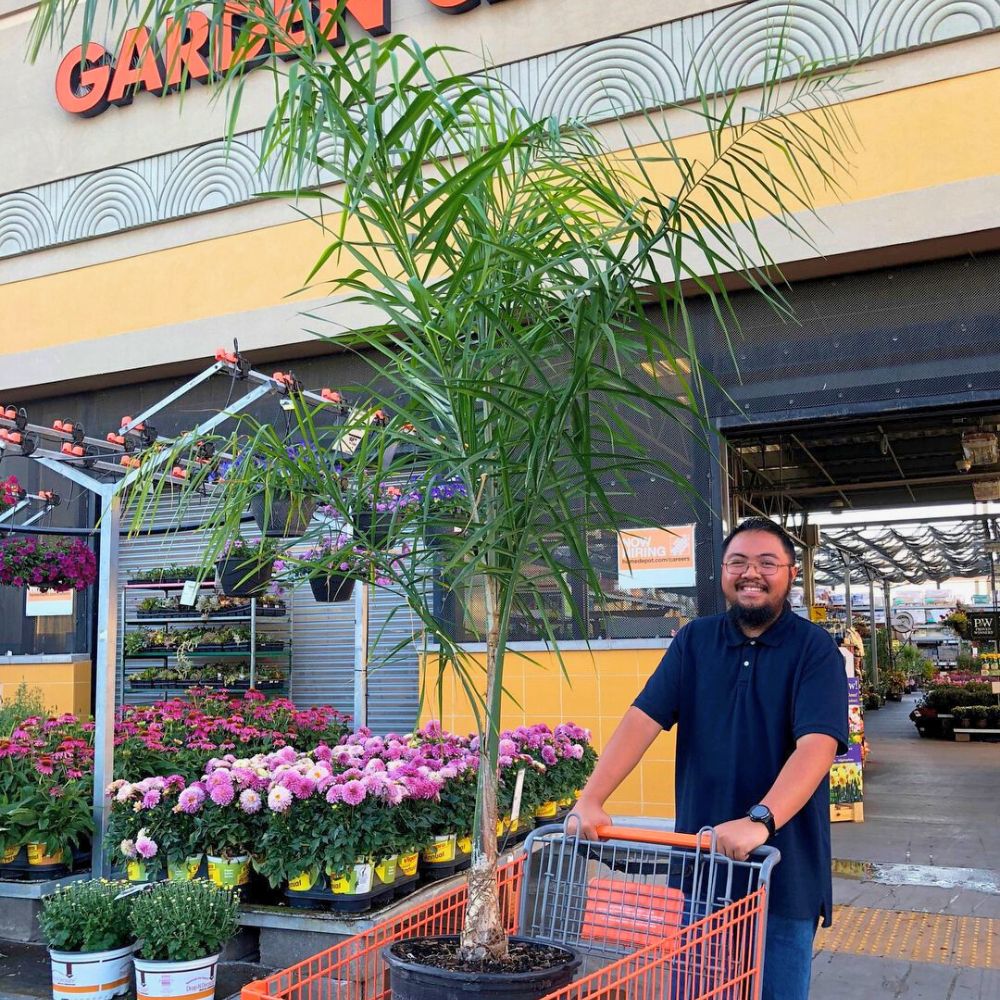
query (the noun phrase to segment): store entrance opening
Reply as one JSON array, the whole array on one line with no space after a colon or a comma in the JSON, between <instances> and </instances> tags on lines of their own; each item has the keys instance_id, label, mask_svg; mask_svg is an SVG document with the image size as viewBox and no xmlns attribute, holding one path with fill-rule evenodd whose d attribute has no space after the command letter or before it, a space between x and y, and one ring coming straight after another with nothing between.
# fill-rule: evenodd
<instances>
[{"instance_id":1,"label":"store entrance opening","mask_svg":"<svg viewBox=\"0 0 1000 1000\"><path fill-rule=\"evenodd\" d=\"M1000 768L1000 626L995 562L1000 544L1000 403L866 418L740 429L727 434L730 522L755 514L778 519L799 542L803 586L793 593L795 611L825 627L842 645L853 695L851 747L831 771L831 815L837 872L899 885L950 885L960 891L997 891L1000 829L996 823L996 791Z\"/></svg>"}]
</instances>

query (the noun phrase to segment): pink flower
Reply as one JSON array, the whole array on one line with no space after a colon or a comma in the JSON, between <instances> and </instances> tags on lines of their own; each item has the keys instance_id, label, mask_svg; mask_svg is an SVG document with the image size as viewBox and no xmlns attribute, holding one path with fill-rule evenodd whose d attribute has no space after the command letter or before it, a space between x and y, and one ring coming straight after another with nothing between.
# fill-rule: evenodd
<instances>
[{"instance_id":1,"label":"pink flower","mask_svg":"<svg viewBox=\"0 0 1000 1000\"><path fill-rule=\"evenodd\" d=\"M547 765L551 766L556 764L558 760L556 752L550 745L544 745L541 750L541 755L543 762Z\"/></svg>"},{"instance_id":2,"label":"pink flower","mask_svg":"<svg viewBox=\"0 0 1000 1000\"><path fill-rule=\"evenodd\" d=\"M343 800L347 805L355 806L363 802L367 795L367 791L364 784L357 779L346 782L342 790Z\"/></svg>"},{"instance_id":3,"label":"pink flower","mask_svg":"<svg viewBox=\"0 0 1000 1000\"><path fill-rule=\"evenodd\" d=\"M274 812L282 813L286 811L292 803L293 799L292 793L279 784L272 788L268 794L268 807Z\"/></svg>"},{"instance_id":4,"label":"pink flower","mask_svg":"<svg viewBox=\"0 0 1000 1000\"><path fill-rule=\"evenodd\" d=\"M178 797L178 808L185 813L192 814L199 811L205 799L205 794L203 790L196 785L192 785L181 792Z\"/></svg>"},{"instance_id":5,"label":"pink flower","mask_svg":"<svg viewBox=\"0 0 1000 1000\"><path fill-rule=\"evenodd\" d=\"M145 809L151 809L158 805L161 800L161 793L156 790L149 790L143 795L142 802L142 807Z\"/></svg>"},{"instance_id":6,"label":"pink flower","mask_svg":"<svg viewBox=\"0 0 1000 1000\"><path fill-rule=\"evenodd\" d=\"M209 796L216 805L223 806L229 805L233 800L235 795L235 791L232 784L225 782L220 782L211 786L209 792Z\"/></svg>"},{"instance_id":7,"label":"pink flower","mask_svg":"<svg viewBox=\"0 0 1000 1000\"><path fill-rule=\"evenodd\" d=\"M135 842L135 850L138 855L145 859L151 858L155 856L158 850L158 846L145 832L141 830Z\"/></svg>"},{"instance_id":8,"label":"pink flower","mask_svg":"<svg viewBox=\"0 0 1000 1000\"><path fill-rule=\"evenodd\" d=\"M257 792L251 789L246 789L239 795L239 806L246 814L256 814L261 808L262 802L261 797Z\"/></svg>"}]
</instances>

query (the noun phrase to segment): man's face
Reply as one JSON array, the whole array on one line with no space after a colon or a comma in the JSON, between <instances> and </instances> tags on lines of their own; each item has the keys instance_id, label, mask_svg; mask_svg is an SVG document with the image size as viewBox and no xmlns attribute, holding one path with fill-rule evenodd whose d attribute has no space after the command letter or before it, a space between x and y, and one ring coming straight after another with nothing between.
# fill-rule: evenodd
<instances>
[{"instance_id":1,"label":"man's face","mask_svg":"<svg viewBox=\"0 0 1000 1000\"><path fill-rule=\"evenodd\" d=\"M722 587L724 595L741 620L751 626L762 626L775 619L781 612L797 573L797 567L792 565L779 539L767 531L744 531L732 540L723 558Z\"/></svg>"}]
</instances>

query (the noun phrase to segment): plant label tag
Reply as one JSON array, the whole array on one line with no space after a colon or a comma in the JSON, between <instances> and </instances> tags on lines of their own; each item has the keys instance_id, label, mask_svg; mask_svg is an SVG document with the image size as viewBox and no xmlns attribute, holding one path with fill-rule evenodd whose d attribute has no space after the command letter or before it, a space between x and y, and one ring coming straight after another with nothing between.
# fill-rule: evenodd
<instances>
[{"instance_id":1,"label":"plant label tag","mask_svg":"<svg viewBox=\"0 0 1000 1000\"><path fill-rule=\"evenodd\" d=\"M992 693L997 694L995 695L1000 695L1000 681L992 681L991 683L992 689Z\"/></svg>"},{"instance_id":2,"label":"plant label tag","mask_svg":"<svg viewBox=\"0 0 1000 1000\"><path fill-rule=\"evenodd\" d=\"M199 585L197 581L193 580L185 581L179 601L181 605L191 606L195 605L198 597Z\"/></svg>"},{"instance_id":3,"label":"plant label tag","mask_svg":"<svg viewBox=\"0 0 1000 1000\"><path fill-rule=\"evenodd\" d=\"M516 781L511 811L511 824L516 823L519 817L525 777L525 769L521 768L517 773Z\"/></svg>"}]
</instances>

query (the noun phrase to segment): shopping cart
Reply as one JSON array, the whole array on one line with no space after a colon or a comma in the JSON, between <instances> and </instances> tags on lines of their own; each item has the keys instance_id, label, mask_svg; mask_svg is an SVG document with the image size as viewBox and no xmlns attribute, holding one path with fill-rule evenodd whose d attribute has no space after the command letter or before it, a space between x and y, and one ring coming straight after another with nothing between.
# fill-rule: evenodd
<instances>
[{"instance_id":1,"label":"shopping cart","mask_svg":"<svg viewBox=\"0 0 1000 1000\"><path fill-rule=\"evenodd\" d=\"M708 829L695 836L633 827L602 827L594 842L581 837L575 816L562 825L549 825L530 833L522 853L501 867L497 878L506 930L543 942L571 947L585 957L581 977L544 1000L759 1000L769 881L779 853L763 847L743 863L730 860L717 852L714 832ZM297 965L243 988L241 1000L391 1000L388 974L380 953L386 945L411 937L459 934L465 914L467 891L464 883L387 920Z\"/></svg>"}]
</instances>

